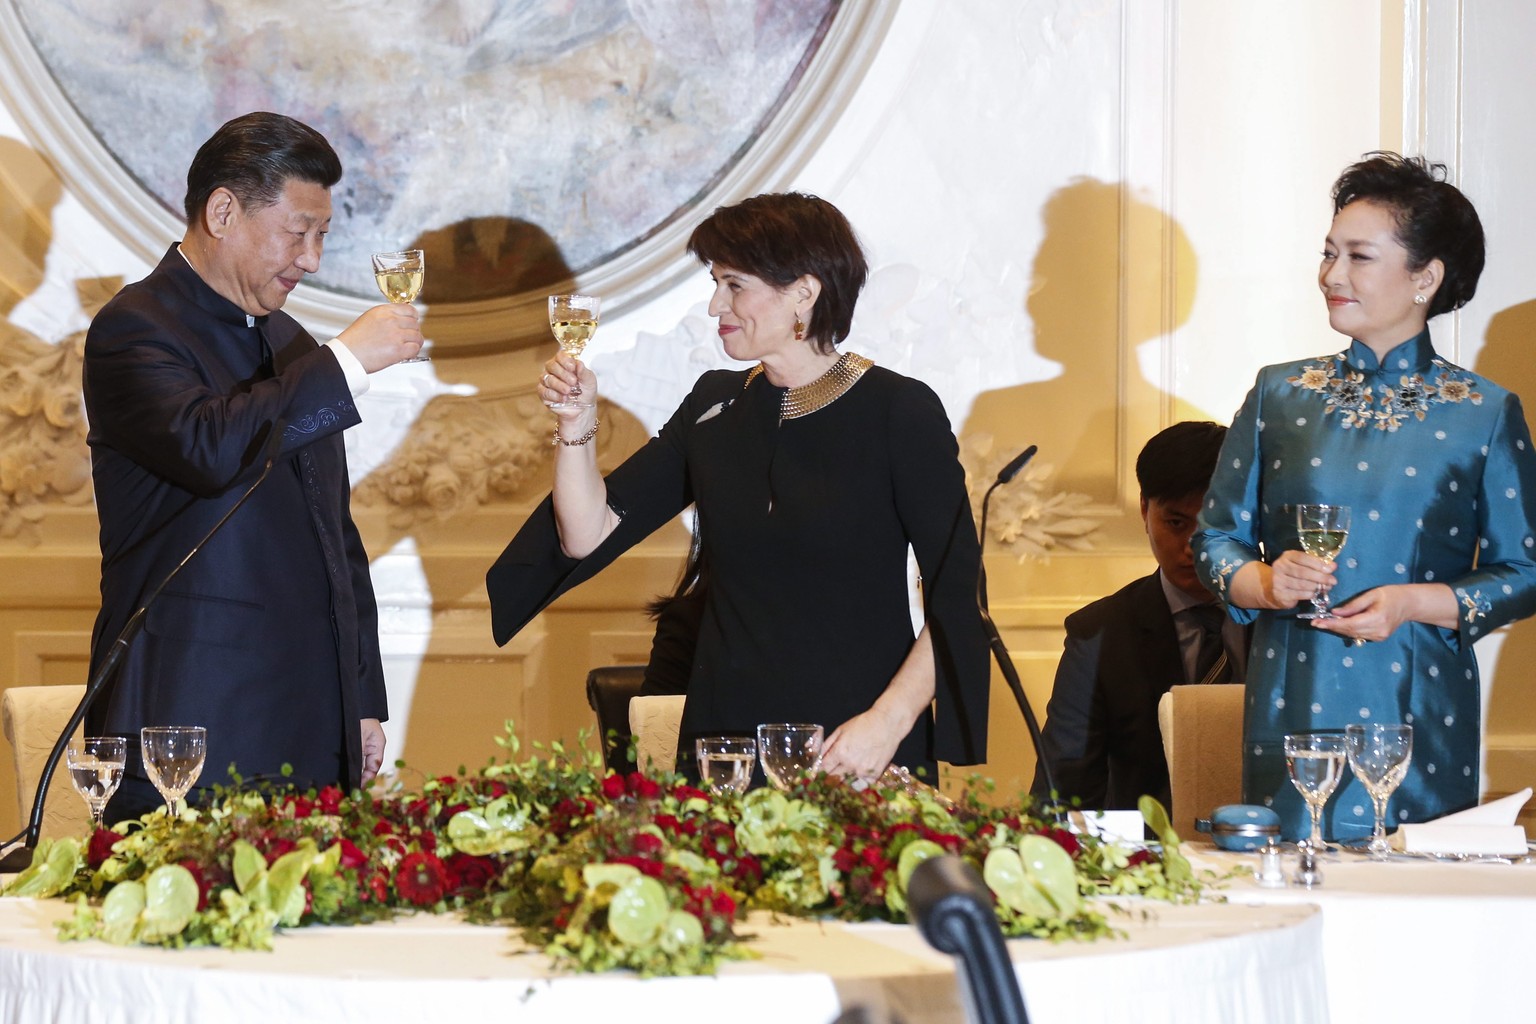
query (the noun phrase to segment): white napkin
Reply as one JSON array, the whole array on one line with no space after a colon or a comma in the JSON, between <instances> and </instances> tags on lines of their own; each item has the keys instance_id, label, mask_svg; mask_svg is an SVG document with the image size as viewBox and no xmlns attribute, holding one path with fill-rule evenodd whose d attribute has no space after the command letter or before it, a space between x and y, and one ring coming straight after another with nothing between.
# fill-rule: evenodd
<instances>
[{"instance_id":1,"label":"white napkin","mask_svg":"<svg viewBox=\"0 0 1536 1024\"><path fill-rule=\"evenodd\" d=\"M1528 787L1521 791L1483 805L1444 816L1431 822L1402 825L1391 838L1392 847L1409 853L1491 855L1525 855L1528 851L1525 829L1514 823L1520 811L1534 792Z\"/></svg>"}]
</instances>

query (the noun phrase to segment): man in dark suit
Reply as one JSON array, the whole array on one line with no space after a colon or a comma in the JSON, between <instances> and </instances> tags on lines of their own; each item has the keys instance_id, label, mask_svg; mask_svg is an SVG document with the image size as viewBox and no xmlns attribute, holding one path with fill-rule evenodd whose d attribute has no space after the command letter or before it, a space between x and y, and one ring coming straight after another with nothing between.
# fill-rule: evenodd
<instances>
[{"instance_id":1,"label":"man in dark suit","mask_svg":"<svg viewBox=\"0 0 1536 1024\"><path fill-rule=\"evenodd\" d=\"M368 560L352 518L342 431L361 420L353 399L367 389L369 374L419 351L422 340L416 312L408 305L373 307L323 346L280 309L301 278L317 270L331 216L330 188L341 176L340 160L319 132L282 115L257 113L225 123L198 151L188 172L185 234L146 279L126 287L93 319L84 348L84 388L102 552L101 607L93 635L92 670L101 664L134 610L256 479L271 452L275 462L263 485L159 597L111 682L86 714L87 732L129 737L129 768L108 813L112 822L162 805L138 757L138 731L143 725L204 725L209 739L201 786L227 782L230 764L247 780L277 775L286 764L299 785L356 785L373 777L383 758L386 702Z\"/></svg>"},{"instance_id":2,"label":"man in dark suit","mask_svg":"<svg viewBox=\"0 0 1536 1024\"><path fill-rule=\"evenodd\" d=\"M1060 797L1093 809L1134 809L1141 794L1149 794L1170 805L1170 781L1157 718L1158 699L1176 683L1239 682L1246 654L1244 629L1227 619L1195 575L1189 541L1227 428L1214 423L1185 421L1165 429L1147 442L1136 462L1141 514L1158 570L1075 612L1065 620L1067 635L1043 729L1044 756L1049 760ZM1044 779L1037 770L1033 790L1038 795L1047 795Z\"/></svg>"}]
</instances>

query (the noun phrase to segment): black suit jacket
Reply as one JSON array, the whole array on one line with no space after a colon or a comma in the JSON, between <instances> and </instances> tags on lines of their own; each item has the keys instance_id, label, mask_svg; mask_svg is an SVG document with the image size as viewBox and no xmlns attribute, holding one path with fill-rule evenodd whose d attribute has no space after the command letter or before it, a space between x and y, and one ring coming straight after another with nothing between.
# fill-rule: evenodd
<instances>
[{"instance_id":1,"label":"black suit jacket","mask_svg":"<svg viewBox=\"0 0 1536 1024\"><path fill-rule=\"evenodd\" d=\"M356 784L361 768L359 720L388 715L368 560L350 513L350 491L342 433L360 420L339 363L289 316L278 311L250 326L243 311L208 287L173 246L149 277L120 291L93 320L84 349L84 391L100 530L102 604L93 635L92 670L101 663L118 632L147 595L252 483L260 471L269 432L280 418L287 424L273 469L265 483L163 593L108 688L87 713L88 733L130 735L130 777L138 776L137 732L144 725L202 725L208 729L208 757L199 785L225 782L231 761L246 779L292 765L296 780Z\"/></svg>"},{"instance_id":2,"label":"black suit jacket","mask_svg":"<svg viewBox=\"0 0 1536 1024\"><path fill-rule=\"evenodd\" d=\"M1067 634L1042 732L1045 755L1050 761L1061 798L1079 797L1086 809L1134 809L1141 794L1154 795L1167 807L1171 802L1169 774L1157 719L1159 697L1185 678L1173 618L1157 572L1071 614L1065 621ZM1045 796L1044 780L1037 771L1033 791Z\"/></svg>"}]
</instances>

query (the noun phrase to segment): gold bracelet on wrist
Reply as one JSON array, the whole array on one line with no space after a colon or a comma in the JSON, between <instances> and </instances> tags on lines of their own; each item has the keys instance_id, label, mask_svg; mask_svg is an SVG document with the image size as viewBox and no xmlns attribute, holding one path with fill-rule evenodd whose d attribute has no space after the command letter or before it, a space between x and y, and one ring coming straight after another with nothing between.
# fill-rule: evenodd
<instances>
[{"instance_id":1,"label":"gold bracelet on wrist","mask_svg":"<svg viewBox=\"0 0 1536 1024\"><path fill-rule=\"evenodd\" d=\"M601 420L596 419L590 429L579 438L572 440L567 440L562 437L558 423L555 428L550 442L551 446L558 445L569 447L586 445L596 437Z\"/></svg>"}]
</instances>

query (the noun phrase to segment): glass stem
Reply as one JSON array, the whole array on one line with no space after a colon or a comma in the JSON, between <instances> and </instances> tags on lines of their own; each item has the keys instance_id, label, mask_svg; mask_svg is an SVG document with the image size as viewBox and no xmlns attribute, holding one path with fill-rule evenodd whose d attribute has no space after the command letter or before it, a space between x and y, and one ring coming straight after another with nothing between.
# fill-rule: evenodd
<instances>
[{"instance_id":1,"label":"glass stem","mask_svg":"<svg viewBox=\"0 0 1536 1024\"><path fill-rule=\"evenodd\" d=\"M1377 796L1373 793L1372 797L1375 817L1371 842L1372 849L1384 856L1382 849L1386 845L1385 832L1385 826L1388 798L1384 796Z\"/></svg>"},{"instance_id":2,"label":"glass stem","mask_svg":"<svg viewBox=\"0 0 1536 1024\"><path fill-rule=\"evenodd\" d=\"M1323 844L1320 823L1322 807L1315 803L1309 803L1309 808L1311 815L1311 833L1308 842L1311 848L1319 851L1323 849Z\"/></svg>"}]
</instances>

